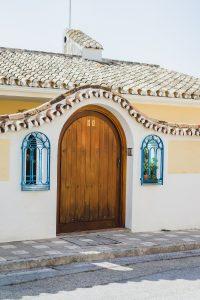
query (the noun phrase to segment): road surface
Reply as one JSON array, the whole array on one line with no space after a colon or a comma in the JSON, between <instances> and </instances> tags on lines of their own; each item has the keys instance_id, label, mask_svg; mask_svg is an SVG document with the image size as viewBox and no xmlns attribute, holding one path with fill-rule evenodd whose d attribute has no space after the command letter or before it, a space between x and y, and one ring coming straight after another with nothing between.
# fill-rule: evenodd
<instances>
[{"instance_id":1,"label":"road surface","mask_svg":"<svg viewBox=\"0 0 200 300\"><path fill-rule=\"evenodd\" d=\"M0 275L0 299L33 299L58 300L62 299L69 300L73 299L82 300L116 300L120 299L125 300L131 299L136 300L146 299L150 300L181 299L190 300L200 299L200 251L196 250L186 254L182 253L163 255L153 255L144 257L124 258L117 259L110 261L104 261L92 263L63 266L26 271L17 271L10 273Z\"/></svg>"}]
</instances>

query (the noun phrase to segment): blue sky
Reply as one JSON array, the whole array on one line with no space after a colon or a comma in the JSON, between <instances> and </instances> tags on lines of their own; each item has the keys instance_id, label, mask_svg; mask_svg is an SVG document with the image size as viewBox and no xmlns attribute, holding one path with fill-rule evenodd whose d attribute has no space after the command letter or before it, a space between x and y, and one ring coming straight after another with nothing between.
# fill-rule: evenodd
<instances>
[{"instance_id":1,"label":"blue sky","mask_svg":"<svg viewBox=\"0 0 200 300\"><path fill-rule=\"evenodd\" d=\"M80 29L93 37L104 46L104 57L125 60L135 61L159 64L165 67L200 77L200 1L198 0L79 0L72 0L72 27ZM13 47L55 52L63 52L63 35L64 29L68 24L68 0L0 0L0 46L5 47Z\"/></svg>"}]
</instances>

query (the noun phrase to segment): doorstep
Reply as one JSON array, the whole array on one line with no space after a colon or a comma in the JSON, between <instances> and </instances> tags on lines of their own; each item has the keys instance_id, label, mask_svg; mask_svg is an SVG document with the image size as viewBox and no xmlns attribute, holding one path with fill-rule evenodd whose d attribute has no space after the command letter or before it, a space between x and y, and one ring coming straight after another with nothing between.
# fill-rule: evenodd
<instances>
[{"instance_id":1,"label":"doorstep","mask_svg":"<svg viewBox=\"0 0 200 300\"><path fill-rule=\"evenodd\" d=\"M61 235L53 239L38 240L4 243L0 243L0 272L44 267L51 266L65 265L77 262L89 262L99 260L107 260L115 258L123 257L140 256L152 254L166 253L191 250L200 249L200 230L193 230L157 232L146 232L134 233L126 229L104 230L90 232L85 232Z\"/></svg>"}]
</instances>

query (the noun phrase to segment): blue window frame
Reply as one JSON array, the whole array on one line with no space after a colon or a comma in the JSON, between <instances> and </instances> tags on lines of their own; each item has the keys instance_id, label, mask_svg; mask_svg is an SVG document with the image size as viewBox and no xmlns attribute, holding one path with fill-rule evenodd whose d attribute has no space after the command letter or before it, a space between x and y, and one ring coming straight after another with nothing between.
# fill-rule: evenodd
<instances>
[{"instance_id":1,"label":"blue window frame","mask_svg":"<svg viewBox=\"0 0 200 300\"><path fill-rule=\"evenodd\" d=\"M21 187L22 191L49 190L50 188L50 143L48 137L44 134L40 132L32 132L25 137L22 144L22 176Z\"/></svg>"},{"instance_id":2,"label":"blue window frame","mask_svg":"<svg viewBox=\"0 0 200 300\"><path fill-rule=\"evenodd\" d=\"M164 151L164 147L161 138L155 135L147 135L149 136L145 137L142 143L141 150L141 184L163 184L163 173Z\"/></svg>"}]
</instances>

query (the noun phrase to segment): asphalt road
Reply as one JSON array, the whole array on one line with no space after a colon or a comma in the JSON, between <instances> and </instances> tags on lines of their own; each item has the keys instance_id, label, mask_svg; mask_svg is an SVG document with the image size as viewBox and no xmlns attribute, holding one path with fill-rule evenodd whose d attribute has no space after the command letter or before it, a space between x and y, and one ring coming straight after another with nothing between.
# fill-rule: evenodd
<instances>
[{"instance_id":1,"label":"asphalt road","mask_svg":"<svg viewBox=\"0 0 200 300\"><path fill-rule=\"evenodd\" d=\"M143 299L171 299L180 299L191 300L200 299L200 251L190 251L192 252L174 254L160 255L155 255L137 258L124 258L94 263L80 264L76 264L69 266L62 266L54 268L46 268L21 272L23 271L5 274L0 274L0 299L47 299L58 300L56 299L99 300L120 299L124 300L129 299L134 299L138 300Z\"/></svg>"}]
</instances>

